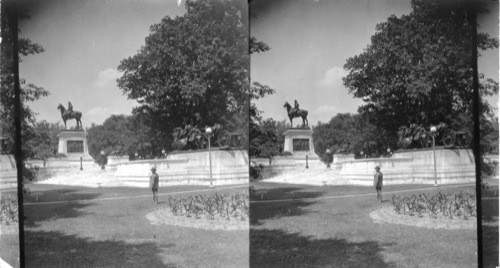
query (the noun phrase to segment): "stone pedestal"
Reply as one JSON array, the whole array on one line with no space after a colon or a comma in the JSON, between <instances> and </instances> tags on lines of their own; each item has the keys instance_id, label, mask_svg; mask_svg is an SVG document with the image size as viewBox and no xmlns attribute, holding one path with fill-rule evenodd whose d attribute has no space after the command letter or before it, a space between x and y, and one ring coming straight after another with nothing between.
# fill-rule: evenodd
<instances>
[{"instance_id":1,"label":"stone pedestal","mask_svg":"<svg viewBox=\"0 0 500 268\"><path fill-rule=\"evenodd\" d=\"M85 131L65 130L58 134L59 141L58 146L58 153L63 154L67 156L68 160L80 160L80 156L85 161L93 160L93 158L89 155L88 150L87 137L86 139L87 134Z\"/></svg>"},{"instance_id":2,"label":"stone pedestal","mask_svg":"<svg viewBox=\"0 0 500 268\"><path fill-rule=\"evenodd\" d=\"M284 151L289 152L293 155L294 158L305 158L307 154L308 159L319 159L318 155L317 155L314 150L313 137L312 139L313 130L309 129L301 128L291 128L284 131L285 140L284 143Z\"/></svg>"}]
</instances>

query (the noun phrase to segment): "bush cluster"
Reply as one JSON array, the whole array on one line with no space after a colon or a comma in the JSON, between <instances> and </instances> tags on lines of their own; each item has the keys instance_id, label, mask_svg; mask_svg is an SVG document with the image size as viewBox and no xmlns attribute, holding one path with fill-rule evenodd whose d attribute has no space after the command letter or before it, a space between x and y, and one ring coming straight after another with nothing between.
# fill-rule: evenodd
<instances>
[{"instance_id":1,"label":"bush cluster","mask_svg":"<svg viewBox=\"0 0 500 268\"><path fill-rule=\"evenodd\" d=\"M211 196L199 195L177 198L170 196L168 198L168 205L172 214L180 216L193 217L198 219L203 216L212 220L216 218L224 218L227 220L236 219L245 220L249 218L249 203L248 195L244 193L228 194L224 194L214 193L216 194Z\"/></svg>"},{"instance_id":2,"label":"bush cluster","mask_svg":"<svg viewBox=\"0 0 500 268\"><path fill-rule=\"evenodd\" d=\"M18 208L17 199L13 198L9 197L2 197L0 200L0 222L4 222L7 224L13 223L14 222L18 222Z\"/></svg>"},{"instance_id":3,"label":"bush cluster","mask_svg":"<svg viewBox=\"0 0 500 268\"><path fill-rule=\"evenodd\" d=\"M254 179L255 180L259 180L263 178L264 165L260 164L258 165L250 165L250 178Z\"/></svg>"},{"instance_id":4,"label":"bush cluster","mask_svg":"<svg viewBox=\"0 0 500 268\"><path fill-rule=\"evenodd\" d=\"M457 194L449 193L442 193L440 190L436 195L416 194L410 197L399 195L400 196L392 195L392 203L396 212L399 214L403 214L413 216L417 215L419 217L428 216L432 218L437 218L438 214L451 219L454 217L466 219L470 217L476 217L477 213L476 201L476 197L475 193L461 192Z\"/></svg>"}]
</instances>

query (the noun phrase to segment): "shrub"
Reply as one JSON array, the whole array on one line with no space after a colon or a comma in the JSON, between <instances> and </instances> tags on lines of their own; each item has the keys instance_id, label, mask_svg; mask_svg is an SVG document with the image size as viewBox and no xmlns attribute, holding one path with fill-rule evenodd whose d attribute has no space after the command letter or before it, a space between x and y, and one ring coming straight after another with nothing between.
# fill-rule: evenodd
<instances>
[{"instance_id":1,"label":"shrub","mask_svg":"<svg viewBox=\"0 0 500 268\"><path fill-rule=\"evenodd\" d=\"M255 179L253 180L258 180L263 178L262 175L264 168L265 167L261 164L260 164L256 166L254 165L250 165L250 178Z\"/></svg>"},{"instance_id":2,"label":"shrub","mask_svg":"<svg viewBox=\"0 0 500 268\"><path fill-rule=\"evenodd\" d=\"M482 177L487 177L494 176L498 175L499 164L497 161L493 161L483 157L483 162L481 165L481 169Z\"/></svg>"},{"instance_id":3,"label":"shrub","mask_svg":"<svg viewBox=\"0 0 500 268\"><path fill-rule=\"evenodd\" d=\"M466 219L477 216L476 197L475 193L461 192L455 194L449 193L442 193L440 190L438 193L432 196L423 194L415 194L410 197L399 195L400 196L392 195L392 203L397 214L404 214L412 216L416 215L420 217L427 216L435 218L439 215L452 219L454 217Z\"/></svg>"},{"instance_id":4,"label":"shrub","mask_svg":"<svg viewBox=\"0 0 500 268\"><path fill-rule=\"evenodd\" d=\"M0 200L0 222L4 222L7 224L13 223L14 222L18 222L18 208L17 199L9 197L6 197L8 198L2 197Z\"/></svg>"},{"instance_id":5,"label":"shrub","mask_svg":"<svg viewBox=\"0 0 500 268\"><path fill-rule=\"evenodd\" d=\"M209 219L214 219L217 217L229 220L234 219L245 220L249 218L249 206L248 195L244 193L228 194L222 194L216 193L212 196L198 195L178 198L170 196L168 198L168 205L170 210L174 215L198 218L204 216Z\"/></svg>"}]
</instances>

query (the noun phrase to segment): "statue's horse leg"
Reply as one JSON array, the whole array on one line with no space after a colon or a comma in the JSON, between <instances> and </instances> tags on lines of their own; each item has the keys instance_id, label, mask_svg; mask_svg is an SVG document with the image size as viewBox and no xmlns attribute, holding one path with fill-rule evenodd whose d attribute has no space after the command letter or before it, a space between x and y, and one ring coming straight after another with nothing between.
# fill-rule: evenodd
<instances>
[{"instance_id":1,"label":"statue's horse leg","mask_svg":"<svg viewBox=\"0 0 500 268\"><path fill-rule=\"evenodd\" d=\"M75 116L75 119L77 124L76 128L77 126L77 129L83 129L81 119L81 113L77 113Z\"/></svg>"},{"instance_id":2,"label":"statue's horse leg","mask_svg":"<svg viewBox=\"0 0 500 268\"><path fill-rule=\"evenodd\" d=\"M290 115L289 114L289 119L291 124L291 128L293 128L293 124L292 119L294 118Z\"/></svg>"}]
</instances>

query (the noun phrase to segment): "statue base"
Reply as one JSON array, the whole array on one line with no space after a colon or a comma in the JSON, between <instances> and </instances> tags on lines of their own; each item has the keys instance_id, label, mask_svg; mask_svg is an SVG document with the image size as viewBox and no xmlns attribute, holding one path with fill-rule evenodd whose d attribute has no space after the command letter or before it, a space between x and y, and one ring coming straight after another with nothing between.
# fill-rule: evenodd
<instances>
[{"instance_id":1,"label":"statue base","mask_svg":"<svg viewBox=\"0 0 500 268\"><path fill-rule=\"evenodd\" d=\"M93 158L89 155L88 150L87 137L86 139L87 133L82 130L64 130L57 134L59 139L58 149L58 153L63 154L67 156L68 160L78 160L82 157L82 160L93 160Z\"/></svg>"},{"instance_id":2,"label":"statue base","mask_svg":"<svg viewBox=\"0 0 500 268\"><path fill-rule=\"evenodd\" d=\"M319 159L319 156L315 153L314 148L313 139L312 135L314 131L309 128L290 128L284 131L285 140L284 143L284 151L290 152L295 159L303 159L307 158L313 160Z\"/></svg>"}]
</instances>

